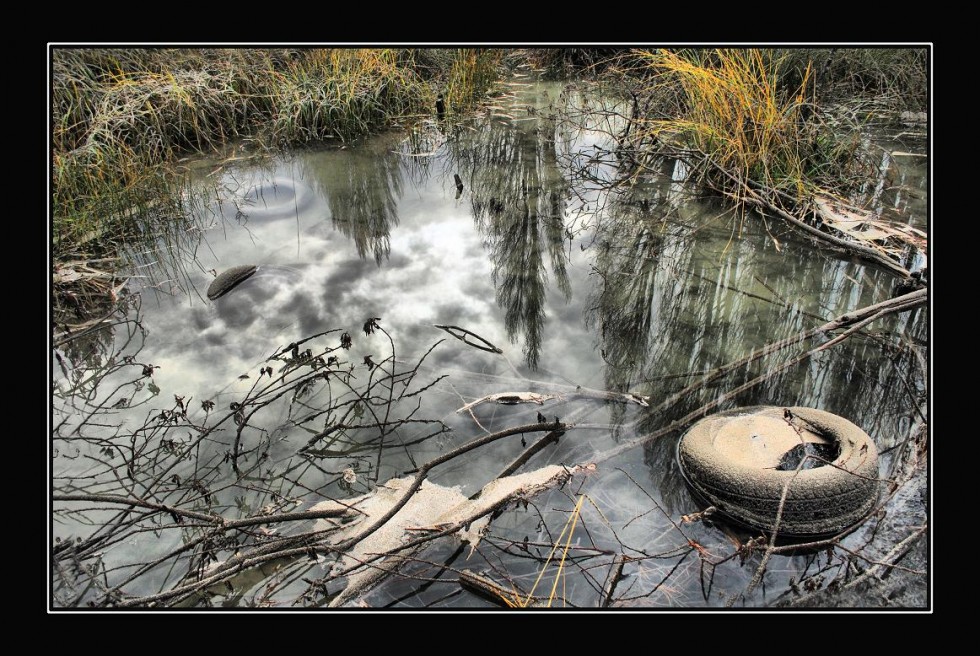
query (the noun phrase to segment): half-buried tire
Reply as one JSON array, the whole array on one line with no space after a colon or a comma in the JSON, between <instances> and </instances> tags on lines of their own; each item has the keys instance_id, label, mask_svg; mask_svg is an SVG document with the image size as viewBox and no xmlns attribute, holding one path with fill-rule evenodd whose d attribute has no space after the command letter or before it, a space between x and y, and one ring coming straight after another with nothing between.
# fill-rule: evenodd
<instances>
[{"instance_id":1,"label":"half-buried tire","mask_svg":"<svg viewBox=\"0 0 980 656\"><path fill-rule=\"evenodd\" d=\"M691 427L678 442L677 455L680 468L688 484L698 496L737 522L753 528L788 536L815 536L839 533L859 522L873 509L878 497L878 453L872 439L856 425L841 417L818 409L802 407L757 406L733 410L706 417ZM777 513L785 490L786 499L777 526Z\"/></svg>"},{"instance_id":2,"label":"half-buried tire","mask_svg":"<svg viewBox=\"0 0 980 656\"><path fill-rule=\"evenodd\" d=\"M207 295L210 300L214 300L226 294L257 271L257 266L253 265L241 265L230 268L219 275L214 279L207 289Z\"/></svg>"}]
</instances>

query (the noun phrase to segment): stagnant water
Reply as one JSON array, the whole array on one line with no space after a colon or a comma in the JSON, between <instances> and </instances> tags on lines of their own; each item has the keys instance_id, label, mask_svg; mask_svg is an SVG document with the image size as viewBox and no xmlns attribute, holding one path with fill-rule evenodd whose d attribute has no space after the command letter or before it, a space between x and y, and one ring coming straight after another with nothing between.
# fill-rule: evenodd
<instances>
[{"instance_id":1,"label":"stagnant water","mask_svg":"<svg viewBox=\"0 0 980 656\"><path fill-rule=\"evenodd\" d=\"M686 490L673 455L681 431L608 455L782 363L813 343L768 355L655 412L626 394L642 396L651 408L714 369L841 314L892 297L893 275L825 251L772 219L733 211L696 191L681 161L660 160L633 184L620 183L624 164L613 152L623 106L571 86L517 79L474 119L427 123L410 131L256 161L239 149L225 159L195 162L186 222L135 259L129 316L111 327L61 345L53 372L53 492L127 495L238 519L264 512L302 510L323 499L354 499L487 432L546 419L576 426L531 459L523 471L549 464L596 465L593 471L500 510L476 548L445 537L416 552L357 602L368 607L460 608L494 606L457 582L464 569L529 592L544 569L536 595L547 597L557 571L562 574L553 607L761 607L792 596L794 586L824 587L865 565L852 550L879 556L925 519L922 501L898 494L882 501L883 513L842 542L847 549L771 556L759 581L760 551L738 555L736 528L683 518L704 508ZM717 409L757 405L809 405L847 417L871 435L882 454L882 477L924 411L929 314L922 308L878 321L856 336L722 402ZM199 526L159 514L89 551L85 574L63 559L53 574L54 604L102 602L106 590L126 581L119 599L162 592L210 563L185 554L139 570L205 534ZM885 217L926 229L927 179L922 137L907 126L875 135L883 173L861 196ZM209 594L213 606L319 606L344 583L311 586L331 565L323 554ZM428 480L472 495L545 433L498 440L432 469ZM55 547L100 535L90 523L130 517L89 500L53 504ZM223 297L210 301L205 292L216 275L237 265L257 265L257 272ZM541 404L472 403L488 394L541 393ZM582 499L565 561L546 559ZM216 561L229 558L239 544L207 544ZM297 388L286 383L316 370L333 372ZM454 338L439 326L463 328L481 349ZM890 543L874 540L888 521ZM222 421L202 442L196 436Z\"/></svg>"}]
</instances>

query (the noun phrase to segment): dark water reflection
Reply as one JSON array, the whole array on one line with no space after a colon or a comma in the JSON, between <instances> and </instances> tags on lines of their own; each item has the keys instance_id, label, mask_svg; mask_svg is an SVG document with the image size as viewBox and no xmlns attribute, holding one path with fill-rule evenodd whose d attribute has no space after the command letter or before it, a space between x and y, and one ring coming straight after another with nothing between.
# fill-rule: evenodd
<instances>
[{"instance_id":1,"label":"dark water reflection","mask_svg":"<svg viewBox=\"0 0 980 656\"><path fill-rule=\"evenodd\" d=\"M253 389L270 354L298 339L336 328L327 338L335 349L342 329L354 336L353 349L336 352L353 377L370 375L363 358L383 359L390 348L384 335L359 332L366 318L377 317L394 338L399 362L413 362L445 335L432 324L461 325L504 349L502 356L474 350L450 339L426 357L424 374L450 376L423 396L416 410L452 429L434 436L431 426L407 424L391 435L352 431L351 449L312 462L296 457L296 447L332 421L318 411L333 398L325 387L256 418L253 442L267 445L270 473L248 488L262 487L273 474L287 476L275 493L313 501L365 492L368 483L398 476L480 432L533 421L537 411L587 425L538 458L551 463L579 464L626 440L651 433L724 392L776 368L807 345L761 357L655 414L624 403L575 403L565 397L539 407L482 405L470 416L455 413L460 406L487 393L592 388L648 395L652 405L763 346L822 324L833 316L889 298L895 281L886 273L820 251L778 224L731 212L687 186L682 165L669 159L636 185L625 185L614 151L615 119L579 121L578 107L600 101L557 85L518 83L496 105L466 124L427 124L410 135L386 135L343 150L305 151L256 167L203 168L218 184L194 207L200 228L169 242L169 259L152 254L137 262L147 274L140 317L148 335L138 358L154 364L158 399L138 390L130 416L138 425L151 407L176 394L226 407ZM599 550L588 557L607 569L612 552L639 558L623 606L721 606L745 586L753 571L733 565L719 572L714 591L704 591L701 561L688 545L691 539L720 552L731 547L723 533L699 523L680 533L679 516L699 510L676 471L673 434L605 463L576 490L559 490L498 518L473 567L504 569L517 583L530 583L541 566L523 544L552 544L578 491L589 496L580 544ZM762 404L815 406L847 417L867 430L883 452L907 437L923 399L928 317L925 308L882 320L843 344L773 376L717 408ZM524 449L513 440L444 467L433 479L473 492ZM403 580L372 593L373 605L481 605L475 598ZM257 264L259 273L213 304L202 295L216 272L241 264ZM798 566L787 560L767 585L739 603L759 606L782 592ZM580 606L593 604L604 573L567 581L566 596ZM905 157L899 175L906 200L922 190L920 161ZM226 480L213 495L231 510L244 497L241 481ZM879 197L903 217L909 208L884 189ZM428 560L457 562L459 551L440 547ZM78 465L54 459L56 477L77 474ZM131 349L103 336L90 343L109 351ZM217 462L230 450L231 437L210 447ZM353 488L343 485L341 472L348 468L360 478ZM69 358L80 367L85 359L76 342ZM420 562L417 574L431 577L435 568ZM56 414L70 418L75 410L65 405Z\"/></svg>"},{"instance_id":2,"label":"dark water reflection","mask_svg":"<svg viewBox=\"0 0 980 656\"><path fill-rule=\"evenodd\" d=\"M503 309L508 336L513 341L519 336L523 337L525 361L532 370L537 368L547 320L546 313L549 270L555 288L567 302L573 296L567 270L566 233L565 219L569 184L557 168L554 120L534 121L540 126L529 129L501 129L462 133L452 144L450 157L456 158L468 194L473 218L482 236L493 268L491 276L498 305Z\"/></svg>"},{"instance_id":3,"label":"dark water reflection","mask_svg":"<svg viewBox=\"0 0 980 656\"><path fill-rule=\"evenodd\" d=\"M398 224L398 203L402 194L403 176L402 157L385 141L368 143L353 151L344 165L333 167L310 167L311 182L321 197L328 200L333 228L353 241L358 255L364 257L371 254L378 265L390 255L390 233Z\"/></svg>"}]
</instances>

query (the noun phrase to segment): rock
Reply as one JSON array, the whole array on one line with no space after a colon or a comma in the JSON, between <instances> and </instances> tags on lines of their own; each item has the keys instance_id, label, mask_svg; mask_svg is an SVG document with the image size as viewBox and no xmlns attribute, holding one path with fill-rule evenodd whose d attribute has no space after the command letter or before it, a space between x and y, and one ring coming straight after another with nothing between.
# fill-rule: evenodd
<instances>
[{"instance_id":1,"label":"rock","mask_svg":"<svg viewBox=\"0 0 980 656\"><path fill-rule=\"evenodd\" d=\"M207 290L207 295L210 300L214 300L224 295L256 272L258 267L254 265L241 265L230 268L219 275L209 286Z\"/></svg>"}]
</instances>

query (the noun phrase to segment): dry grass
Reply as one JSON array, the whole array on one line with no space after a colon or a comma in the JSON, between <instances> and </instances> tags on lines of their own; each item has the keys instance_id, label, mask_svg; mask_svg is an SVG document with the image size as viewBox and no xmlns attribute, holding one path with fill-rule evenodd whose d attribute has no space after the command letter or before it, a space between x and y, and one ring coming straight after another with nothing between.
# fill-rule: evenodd
<instances>
[{"instance_id":1,"label":"dry grass","mask_svg":"<svg viewBox=\"0 0 980 656\"><path fill-rule=\"evenodd\" d=\"M550 607L557 598L565 598L564 594L559 595L558 588L560 582L564 584L564 578L567 572L565 566L569 551L571 549L574 532L579 522L582 507L586 497L580 494L575 507L560 533L546 559L542 564L538 574L529 592L523 598L517 590L500 595L502 600L509 608L527 608L535 604ZM553 580L546 599L536 602L535 592L558 553L561 550Z\"/></svg>"},{"instance_id":2,"label":"dry grass","mask_svg":"<svg viewBox=\"0 0 980 656\"><path fill-rule=\"evenodd\" d=\"M420 112L432 103L433 93L414 71L401 65L399 54L396 50L354 50L332 49L312 51L305 57L290 64L286 70L277 74L272 101L274 108L271 124L274 142L287 145L312 142L335 137L347 141L390 123L394 119Z\"/></svg>"},{"instance_id":3,"label":"dry grass","mask_svg":"<svg viewBox=\"0 0 980 656\"><path fill-rule=\"evenodd\" d=\"M675 90L680 96L681 115L643 120L641 130L645 137L697 151L739 180L762 182L770 186L784 188L790 183L798 193L802 193L807 157L805 146L803 113L810 103L807 93L811 69L806 69L798 87L787 92L779 87L781 61L772 52L753 49L730 49L709 52L679 53L667 50L637 52L638 57L652 71L651 84Z\"/></svg>"},{"instance_id":4,"label":"dry grass","mask_svg":"<svg viewBox=\"0 0 980 656\"><path fill-rule=\"evenodd\" d=\"M928 49L924 46L898 48L865 47L800 49L779 50L778 55L783 61L784 76L789 84L797 84L802 71L809 67L813 70L812 85L813 93L819 102L826 103L859 99L871 100L880 107L901 110L923 111L928 108L929 68Z\"/></svg>"}]
</instances>

